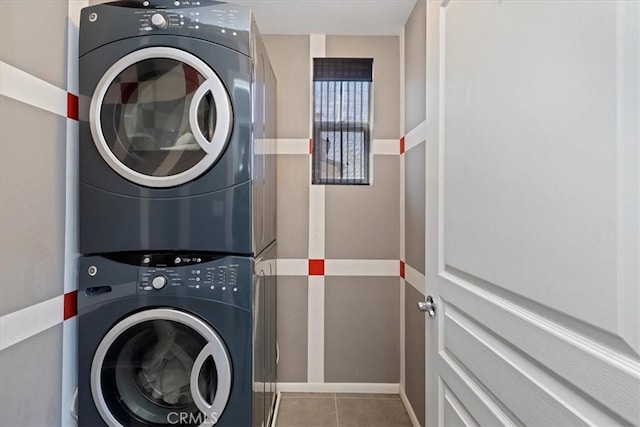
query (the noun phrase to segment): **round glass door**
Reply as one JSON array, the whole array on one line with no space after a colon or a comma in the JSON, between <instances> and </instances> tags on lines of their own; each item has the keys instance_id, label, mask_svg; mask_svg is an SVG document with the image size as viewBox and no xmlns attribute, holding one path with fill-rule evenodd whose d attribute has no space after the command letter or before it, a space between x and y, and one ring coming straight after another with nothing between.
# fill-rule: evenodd
<instances>
[{"instance_id":1,"label":"round glass door","mask_svg":"<svg viewBox=\"0 0 640 427\"><path fill-rule=\"evenodd\" d=\"M231 104L227 93L220 79L204 62L192 55L178 49L159 47L153 47L134 52L117 61L105 74L96 87L90 107L90 125L93 138L99 152L112 169L128 180L148 187L167 187L179 185L196 178L208 169L222 153L228 141L232 126Z\"/></svg>"},{"instance_id":2,"label":"round glass door","mask_svg":"<svg viewBox=\"0 0 640 427\"><path fill-rule=\"evenodd\" d=\"M111 426L148 426L175 425L194 426L215 424L225 407L230 393L231 377L231 364L224 345L215 332L201 320L190 314L170 309L154 309L135 314L123 320L109 331L99 346L92 364L91 384L94 401L103 419Z\"/></svg>"}]
</instances>

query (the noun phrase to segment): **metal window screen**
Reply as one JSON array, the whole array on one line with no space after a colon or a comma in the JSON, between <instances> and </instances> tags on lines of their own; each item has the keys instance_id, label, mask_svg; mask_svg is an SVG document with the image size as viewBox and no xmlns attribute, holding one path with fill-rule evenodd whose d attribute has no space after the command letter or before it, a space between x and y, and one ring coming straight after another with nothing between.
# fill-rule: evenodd
<instances>
[{"instance_id":1,"label":"metal window screen","mask_svg":"<svg viewBox=\"0 0 640 427\"><path fill-rule=\"evenodd\" d=\"M312 184L369 184L370 152L370 120L372 76L372 59L354 58L315 58L314 63L314 96L313 161Z\"/></svg>"}]
</instances>

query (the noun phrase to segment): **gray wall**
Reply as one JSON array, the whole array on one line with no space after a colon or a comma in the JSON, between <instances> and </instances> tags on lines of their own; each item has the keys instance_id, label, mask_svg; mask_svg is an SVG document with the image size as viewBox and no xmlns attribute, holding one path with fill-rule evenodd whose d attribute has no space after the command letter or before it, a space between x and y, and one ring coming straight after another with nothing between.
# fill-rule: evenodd
<instances>
[{"instance_id":1,"label":"gray wall","mask_svg":"<svg viewBox=\"0 0 640 427\"><path fill-rule=\"evenodd\" d=\"M278 105L278 117L277 138L300 138L306 141L309 137L310 103L310 39L308 35L283 36L271 35L263 37L278 83L277 93ZM278 164L277 188L278 192L278 235L278 258L304 259L308 258L309 236L309 169L306 156L294 155L282 155L277 158Z\"/></svg>"},{"instance_id":2,"label":"gray wall","mask_svg":"<svg viewBox=\"0 0 640 427\"><path fill-rule=\"evenodd\" d=\"M65 170L66 119L35 107L6 97L0 97L0 184L2 191L2 202L0 206L0 270L2 279L0 283L0 315L4 315L63 294Z\"/></svg>"},{"instance_id":3,"label":"gray wall","mask_svg":"<svg viewBox=\"0 0 640 427\"><path fill-rule=\"evenodd\" d=\"M426 144L423 139L405 152L405 172L403 177L405 185L405 263L424 275L425 271L425 183L426 177L425 168ZM405 77L405 133L408 133L426 120L426 2L418 0L405 26ZM405 281L405 298L403 302L405 309L405 391L409 401L421 425L425 425L425 315L415 309L416 302L424 299L424 284Z\"/></svg>"},{"instance_id":4,"label":"gray wall","mask_svg":"<svg viewBox=\"0 0 640 427\"><path fill-rule=\"evenodd\" d=\"M412 267L421 273L425 274L425 183L426 178L425 167L425 163L426 147L423 141L416 146L405 152L405 262Z\"/></svg>"},{"instance_id":5,"label":"gray wall","mask_svg":"<svg viewBox=\"0 0 640 427\"><path fill-rule=\"evenodd\" d=\"M2 195L0 212L0 316L32 306L63 294L64 250L66 118L1 95L0 100L0 191ZM0 425L15 426L60 425L61 415L62 324L50 328L0 351ZM41 0L1 0L0 5L0 60L66 91L67 85L67 28L68 2L64 0L53 1Z\"/></svg>"},{"instance_id":6,"label":"gray wall","mask_svg":"<svg viewBox=\"0 0 640 427\"><path fill-rule=\"evenodd\" d=\"M399 259L399 199L400 173L398 156L374 156L374 169L373 184L369 186L326 186L326 211L325 250L327 259Z\"/></svg>"},{"instance_id":7,"label":"gray wall","mask_svg":"<svg viewBox=\"0 0 640 427\"><path fill-rule=\"evenodd\" d=\"M405 364L406 368L405 377L405 392L418 419L421 425L425 426L425 315L416 309L416 302L424 299L424 295L418 291L410 284L406 282L405 287Z\"/></svg>"},{"instance_id":8,"label":"gray wall","mask_svg":"<svg viewBox=\"0 0 640 427\"><path fill-rule=\"evenodd\" d=\"M400 306L398 281L396 277L349 277L325 277L324 369L326 382L399 383ZM399 156L375 156L373 160L373 177L371 186L325 186L325 259L399 259L400 210L398 189L400 184ZM264 39L278 82L278 139L300 139L304 145L309 138L310 104L310 36L266 35ZM400 120L399 116L400 88L399 37L352 37L327 35L326 39L326 57L370 57L374 59L374 139L399 139ZM308 258L310 163L308 154L278 155L278 258L304 260ZM279 382L307 382L307 361L308 281L306 276L280 277L278 299L279 319L278 328L280 351Z\"/></svg>"},{"instance_id":9,"label":"gray wall","mask_svg":"<svg viewBox=\"0 0 640 427\"><path fill-rule=\"evenodd\" d=\"M326 281L325 340L325 382L380 383L399 383L399 291L397 278L377 277L328 277Z\"/></svg>"},{"instance_id":10,"label":"gray wall","mask_svg":"<svg viewBox=\"0 0 640 427\"><path fill-rule=\"evenodd\" d=\"M307 138L309 131L310 109L310 93L309 89L311 80L309 54L310 56L310 39L308 35L290 35L284 36L270 35L265 37L270 59L278 81L277 98L278 102L277 109L278 120L277 124L278 138Z\"/></svg>"},{"instance_id":11,"label":"gray wall","mask_svg":"<svg viewBox=\"0 0 640 427\"><path fill-rule=\"evenodd\" d=\"M280 357L278 368L278 382L307 382L307 346L308 290L306 277L278 277L277 311L278 321L277 329Z\"/></svg>"},{"instance_id":12,"label":"gray wall","mask_svg":"<svg viewBox=\"0 0 640 427\"><path fill-rule=\"evenodd\" d=\"M354 382L399 383L399 290L397 277L327 277L325 293L325 381L330 382ZM400 229L399 208L399 156L373 156L373 177L371 186L326 186L326 211L325 250L327 259L399 259L399 233ZM326 36L326 57L358 57L373 58L374 92L373 139L399 139L400 117L399 111L400 93L399 38L394 36Z\"/></svg>"},{"instance_id":13,"label":"gray wall","mask_svg":"<svg viewBox=\"0 0 640 427\"><path fill-rule=\"evenodd\" d=\"M405 133L416 127L426 119L426 104L425 100L426 86L426 1L422 0L418 0L405 26L405 68L404 72L405 84Z\"/></svg>"},{"instance_id":14,"label":"gray wall","mask_svg":"<svg viewBox=\"0 0 640 427\"><path fill-rule=\"evenodd\" d=\"M373 58L374 88L374 108L373 139L399 139L398 131L400 122L400 113L399 108L400 104L399 45L399 36L326 36L326 57L354 57Z\"/></svg>"},{"instance_id":15,"label":"gray wall","mask_svg":"<svg viewBox=\"0 0 640 427\"><path fill-rule=\"evenodd\" d=\"M3 416L0 420L0 426L12 427L43 426L55 426L60 425L61 415L61 402L60 393L62 381L62 323L58 325L5 349L0 352L0 412Z\"/></svg>"},{"instance_id":16,"label":"gray wall","mask_svg":"<svg viewBox=\"0 0 640 427\"><path fill-rule=\"evenodd\" d=\"M68 2L64 0L49 1L45 0L1 0L0 5L1 18L0 35L0 60L65 90L67 81L67 28Z\"/></svg>"},{"instance_id":17,"label":"gray wall","mask_svg":"<svg viewBox=\"0 0 640 427\"><path fill-rule=\"evenodd\" d=\"M310 39L308 35L283 36L267 35L263 38L278 82L277 96L278 100L278 122L277 137L308 140L310 113L310 63L309 59ZM277 212L277 221L278 259L307 259L309 250L309 171L307 155L279 155L277 159L278 165L277 188L278 199ZM293 276L291 277L279 277L277 302L278 314L278 322L277 329L280 357L277 374L279 382L307 382L308 282L307 276Z\"/></svg>"},{"instance_id":18,"label":"gray wall","mask_svg":"<svg viewBox=\"0 0 640 427\"><path fill-rule=\"evenodd\" d=\"M425 121L426 99L426 2L418 0L405 26L405 134L409 132ZM405 152L405 262L423 274L425 273L425 174L425 146L423 141Z\"/></svg>"}]
</instances>

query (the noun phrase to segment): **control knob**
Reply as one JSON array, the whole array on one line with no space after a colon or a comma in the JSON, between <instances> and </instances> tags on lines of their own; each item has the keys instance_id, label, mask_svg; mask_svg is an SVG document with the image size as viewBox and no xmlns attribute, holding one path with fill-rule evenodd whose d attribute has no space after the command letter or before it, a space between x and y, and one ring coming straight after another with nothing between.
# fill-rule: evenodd
<instances>
[{"instance_id":1,"label":"control knob","mask_svg":"<svg viewBox=\"0 0 640 427\"><path fill-rule=\"evenodd\" d=\"M167 278L164 276L160 275L155 277L154 277L151 283L153 288L157 290L162 289L167 283Z\"/></svg>"},{"instance_id":2,"label":"control knob","mask_svg":"<svg viewBox=\"0 0 640 427\"><path fill-rule=\"evenodd\" d=\"M162 29L167 28L168 24L167 18L163 15L159 13L156 13L152 15L151 19L151 23L155 28Z\"/></svg>"}]
</instances>

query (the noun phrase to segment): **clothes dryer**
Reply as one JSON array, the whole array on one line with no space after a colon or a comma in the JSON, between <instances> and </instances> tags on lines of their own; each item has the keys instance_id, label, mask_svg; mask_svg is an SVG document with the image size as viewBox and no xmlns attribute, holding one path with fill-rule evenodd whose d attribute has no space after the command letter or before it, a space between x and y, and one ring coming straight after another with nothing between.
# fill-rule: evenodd
<instances>
[{"instance_id":1,"label":"clothes dryer","mask_svg":"<svg viewBox=\"0 0 640 427\"><path fill-rule=\"evenodd\" d=\"M163 250L230 253L248 255L257 254L275 239L275 157L273 151L275 132L275 98L276 82L261 38L249 9L215 1L149 0L145 1L119 1L87 7L82 10L80 27L79 222L79 251L84 254Z\"/></svg>"},{"instance_id":2,"label":"clothes dryer","mask_svg":"<svg viewBox=\"0 0 640 427\"><path fill-rule=\"evenodd\" d=\"M81 258L79 264L78 317L78 418L79 426L164 426L209 425L246 427L267 425L273 414L276 364L275 323L275 245L270 245L261 258L229 256L219 257L189 253L167 253L90 256Z\"/></svg>"}]
</instances>

